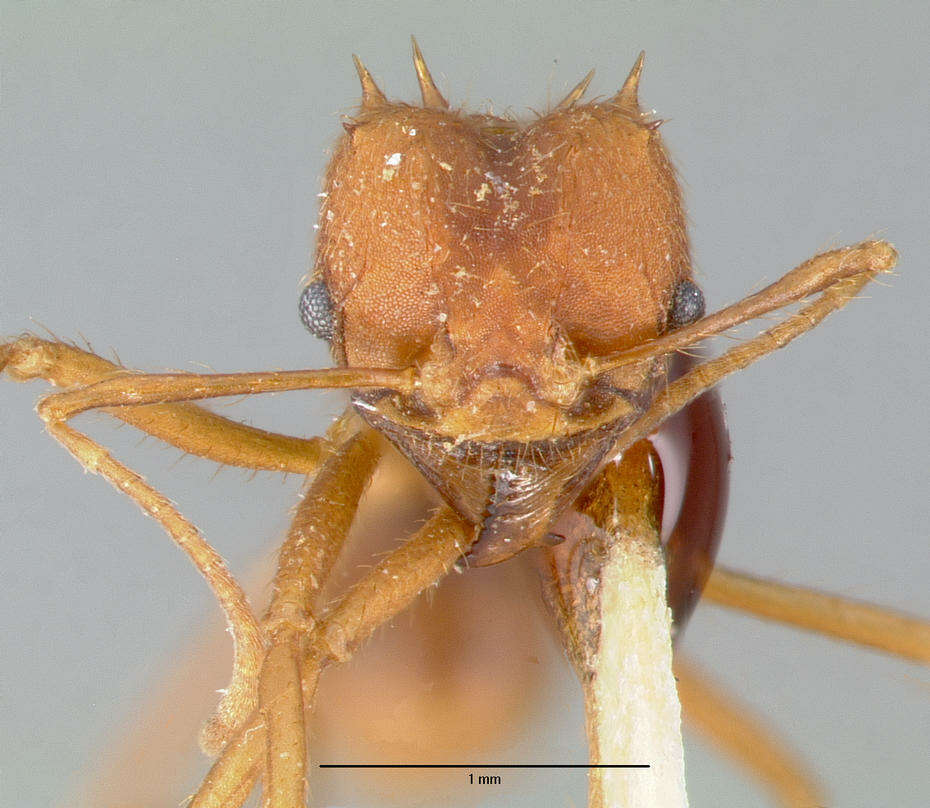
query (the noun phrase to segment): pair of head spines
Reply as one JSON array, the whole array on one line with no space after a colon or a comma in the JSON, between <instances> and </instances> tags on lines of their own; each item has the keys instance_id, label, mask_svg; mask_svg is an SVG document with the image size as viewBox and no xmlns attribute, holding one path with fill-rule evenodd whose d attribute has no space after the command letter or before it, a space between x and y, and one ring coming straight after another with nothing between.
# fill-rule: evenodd
<instances>
[{"instance_id":1,"label":"pair of head spines","mask_svg":"<svg viewBox=\"0 0 930 808\"><path fill-rule=\"evenodd\" d=\"M412 36L413 60L420 87L424 107L448 109L450 105L439 90L427 66L416 40ZM353 54L353 58L359 77L362 88L362 111L369 111L388 104L388 100L358 56Z\"/></svg>"},{"instance_id":2,"label":"pair of head spines","mask_svg":"<svg viewBox=\"0 0 930 808\"><path fill-rule=\"evenodd\" d=\"M438 88L427 66L416 39L412 37L413 60L419 83L424 107L448 109L450 105ZM620 90L610 99L610 103L620 107L632 114L640 114L638 90L646 53L642 50ZM352 55L358 74L362 89L362 98L361 107L363 112L371 111L390 103L358 56ZM593 68L554 108L555 111L565 111L571 109L582 98L594 76Z\"/></svg>"}]
</instances>

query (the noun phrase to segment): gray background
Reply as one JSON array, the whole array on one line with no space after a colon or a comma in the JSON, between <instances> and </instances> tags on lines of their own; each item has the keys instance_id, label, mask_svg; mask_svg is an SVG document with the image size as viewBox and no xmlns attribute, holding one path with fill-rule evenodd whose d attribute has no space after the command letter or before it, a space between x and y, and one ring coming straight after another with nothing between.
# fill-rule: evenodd
<instances>
[{"instance_id":1,"label":"gray background","mask_svg":"<svg viewBox=\"0 0 930 808\"><path fill-rule=\"evenodd\" d=\"M296 321L297 282L305 270L325 153L359 94L349 53L361 54L389 95L412 100L416 94L407 36L416 33L445 95L474 109L493 98L497 109L542 108L596 66L593 93L613 93L641 47L649 54L641 98L670 121L662 130L682 175L697 269L712 308L744 295L819 250L878 234L894 241L901 253L900 273L796 344L724 384L734 450L732 496L721 559L740 568L930 615L927 466L928 335L928 134L930 130L930 28L925 4L520 3L3 3L3 260L0 278L0 333L12 334L40 323L69 338L82 334L103 354L112 346L134 367L235 370L326 365L327 355ZM31 408L42 387L4 383L0 392L0 614L0 805L45 806L62 799L146 690L210 606L204 585L155 525L98 479L86 476L43 432ZM926 670L703 606L689 627L684 646L780 728L825 778L837 807L927 805L930 686ZM90 417L83 422L172 496L239 570L274 546L299 482L227 471L211 480L213 467L150 444L136 449L137 436ZM496 792L467 791L450 775L448 797L489 805L584 804L582 779L509 776ZM761 793L697 741L688 747L692 801L695 806L768 804ZM313 393L237 405L231 413L283 431L314 434L339 410L339 396ZM577 700L567 676L545 727L532 729L511 758L577 759L582 755Z\"/></svg>"}]
</instances>

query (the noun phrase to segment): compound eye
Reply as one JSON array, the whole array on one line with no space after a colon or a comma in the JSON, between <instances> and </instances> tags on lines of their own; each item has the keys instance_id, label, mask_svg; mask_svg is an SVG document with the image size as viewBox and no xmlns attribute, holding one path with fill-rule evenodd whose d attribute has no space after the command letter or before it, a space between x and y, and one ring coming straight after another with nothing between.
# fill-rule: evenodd
<instances>
[{"instance_id":1,"label":"compound eye","mask_svg":"<svg viewBox=\"0 0 930 808\"><path fill-rule=\"evenodd\" d=\"M705 302L703 294L700 288L690 280L684 279L676 286L671 307L669 313L669 325L673 328L678 328L693 323L705 315Z\"/></svg>"},{"instance_id":2,"label":"compound eye","mask_svg":"<svg viewBox=\"0 0 930 808\"><path fill-rule=\"evenodd\" d=\"M309 284L302 292L299 302L299 312L301 320L310 333L319 338L331 342L334 335L334 323L332 301L328 289L324 280L320 279Z\"/></svg>"}]
</instances>

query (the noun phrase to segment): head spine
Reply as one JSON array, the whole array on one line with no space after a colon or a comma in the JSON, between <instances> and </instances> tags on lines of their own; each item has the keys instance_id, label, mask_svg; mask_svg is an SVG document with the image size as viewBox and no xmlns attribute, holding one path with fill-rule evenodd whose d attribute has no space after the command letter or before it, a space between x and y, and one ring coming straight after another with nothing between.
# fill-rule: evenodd
<instances>
[{"instance_id":1,"label":"head spine","mask_svg":"<svg viewBox=\"0 0 930 808\"><path fill-rule=\"evenodd\" d=\"M448 109L449 104L437 87L431 75L415 38L411 37L414 65L420 86L423 104L426 107Z\"/></svg>"},{"instance_id":2,"label":"head spine","mask_svg":"<svg viewBox=\"0 0 930 808\"><path fill-rule=\"evenodd\" d=\"M564 111L571 108L582 98L595 74L595 70L591 69L588 73L555 107L555 111Z\"/></svg>"}]
</instances>

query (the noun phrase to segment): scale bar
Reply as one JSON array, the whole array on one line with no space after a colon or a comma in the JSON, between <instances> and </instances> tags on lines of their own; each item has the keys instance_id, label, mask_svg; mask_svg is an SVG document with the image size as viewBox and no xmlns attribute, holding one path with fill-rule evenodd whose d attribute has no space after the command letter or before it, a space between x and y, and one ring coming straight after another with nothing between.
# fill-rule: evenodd
<instances>
[{"instance_id":1,"label":"scale bar","mask_svg":"<svg viewBox=\"0 0 930 808\"><path fill-rule=\"evenodd\" d=\"M649 769L651 764L453 764L449 764L318 764L318 768L327 769L467 769Z\"/></svg>"}]
</instances>

